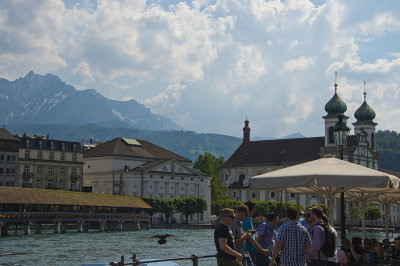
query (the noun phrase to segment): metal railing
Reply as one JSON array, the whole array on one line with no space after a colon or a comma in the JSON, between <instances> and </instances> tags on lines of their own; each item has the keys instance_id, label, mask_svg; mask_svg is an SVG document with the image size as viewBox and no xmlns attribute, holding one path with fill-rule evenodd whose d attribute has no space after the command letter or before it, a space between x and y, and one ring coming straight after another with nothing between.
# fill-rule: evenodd
<instances>
[{"instance_id":1,"label":"metal railing","mask_svg":"<svg viewBox=\"0 0 400 266\"><path fill-rule=\"evenodd\" d=\"M216 257L216 254L214 255L198 256L197 254L193 254L189 257L185 257L173 258L165 259L149 260L143 261L137 260L136 255L135 253L131 258L133 262L127 263L125 263L124 258L124 256L121 256L121 261L119 262L112 262L108 265L113 266L118 266L131 265L135 266L143 264L160 262L171 261L187 260L191 260L193 262L193 266L198 266L199 259Z\"/></svg>"}]
</instances>

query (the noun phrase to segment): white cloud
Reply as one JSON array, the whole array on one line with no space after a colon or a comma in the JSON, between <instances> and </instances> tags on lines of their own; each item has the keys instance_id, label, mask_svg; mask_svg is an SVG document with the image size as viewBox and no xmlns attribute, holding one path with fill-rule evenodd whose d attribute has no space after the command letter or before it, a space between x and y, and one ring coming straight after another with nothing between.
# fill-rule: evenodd
<instances>
[{"instance_id":1,"label":"white cloud","mask_svg":"<svg viewBox=\"0 0 400 266\"><path fill-rule=\"evenodd\" d=\"M367 63L355 65L350 68L351 71L359 72L374 73L387 73L393 71L394 68L399 69L400 65L400 57L399 57L390 61L386 59L378 59L373 63Z\"/></svg>"},{"instance_id":2,"label":"white cloud","mask_svg":"<svg viewBox=\"0 0 400 266\"><path fill-rule=\"evenodd\" d=\"M240 59L236 62L235 71L238 77L251 84L257 83L258 78L266 73L267 71L265 64L263 60L261 52L254 46L240 47Z\"/></svg>"},{"instance_id":3,"label":"white cloud","mask_svg":"<svg viewBox=\"0 0 400 266\"><path fill-rule=\"evenodd\" d=\"M173 84L168 86L165 90L154 97L152 98L146 99L143 103L149 106L153 109L158 111L160 113L164 112L163 111L163 110L168 109L174 107L179 104L183 90L187 87L186 86L181 84Z\"/></svg>"},{"instance_id":4,"label":"white cloud","mask_svg":"<svg viewBox=\"0 0 400 266\"><path fill-rule=\"evenodd\" d=\"M360 34L367 36L371 35L376 36L381 36L386 33L389 32L399 32L400 30L400 20L398 19L389 11L390 12L385 12L376 14L373 19L368 21L367 23L363 23L360 27Z\"/></svg>"},{"instance_id":5,"label":"white cloud","mask_svg":"<svg viewBox=\"0 0 400 266\"><path fill-rule=\"evenodd\" d=\"M215 132L240 136L245 114L251 118L251 125L263 135L272 137L295 132L316 136L323 134L324 105L333 96L334 71L339 71L339 94L349 107L347 114L350 118L362 102L363 80L367 80L368 102L377 113L376 123L400 130L395 118L398 113L400 74L400 51L394 44L398 41L400 5L394 0L384 2L329 0L319 6L308 0L267 1L261 0L230 0L164 1L126 0L78 1L74 4L65 0L66 5L60 0L21 1L3 0L0 4L0 77L14 79L32 70L39 74L54 73L68 83L81 88L91 87L110 98L127 100L134 98L150 107L153 112L167 116L187 129L203 132Z\"/></svg>"},{"instance_id":6,"label":"white cloud","mask_svg":"<svg viewBox=\"0 0 400 266\"><path fill-rule=\"evenodd\" d=\"M232 101L233 105L237 107L242 106L243 106L251 100L251 95L247 93L240 93L242 94L237 94L232 96Z\"/></svg>"},{"instance_id":7,"label":"white cloud","mask_svg":"<svg viewBox=\"0 0 400 266\"><path fill-rule=\"evenodd\" d=\"M84 78L84 83L91 83L95 82L95 79L93 74L88 63L86 61L82 61L72 70L72 74L73 73L80 76Z\"/></svg>"},{"instance_id":8,"label":"white cloud","mask_svg":"<svg viewBox=\"0 0 400 266\"><path fill-rule=\"evenodd\" d=\"M314 65L316 58L317 57L309 57L301 56L301 57L284 62L284 64L283 69L287 71L301 70L305 70Z\"/></svg>"}]
</instances>

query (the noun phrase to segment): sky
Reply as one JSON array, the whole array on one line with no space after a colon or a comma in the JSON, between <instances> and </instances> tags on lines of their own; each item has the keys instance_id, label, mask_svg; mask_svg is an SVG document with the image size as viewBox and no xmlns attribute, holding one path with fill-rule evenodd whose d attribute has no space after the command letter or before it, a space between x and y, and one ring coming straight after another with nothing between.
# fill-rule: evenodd
<instances>
[{"instance_id":1,"label":"sky","mask_svg":"<svg viewBox=\"0 0 400 266\"><path fill-rule=\"evenodd\" d=\"M51 73L80 90L94 89L106 97L117 100L134 99L150 108L152 112L169 118L187 130L203 133L215 133L241 137L245 119L250 120L251 136L278 138L298 132L308 137L324 135L324 106L334 94L335 71L337 71L338 94L347 105L348 126L355 122L354 112L363 103L364 81L366 81L367 102L376 111L377 130L400 130L400 2L396 0L377 1L365 0L295 0L279 1L247 0L185 1L159 0L150 1L134 0L98 0L47 0L0 0L0 77L12 80L25 76L31 70L40 75Z\"/></svg>"}]
</instances>

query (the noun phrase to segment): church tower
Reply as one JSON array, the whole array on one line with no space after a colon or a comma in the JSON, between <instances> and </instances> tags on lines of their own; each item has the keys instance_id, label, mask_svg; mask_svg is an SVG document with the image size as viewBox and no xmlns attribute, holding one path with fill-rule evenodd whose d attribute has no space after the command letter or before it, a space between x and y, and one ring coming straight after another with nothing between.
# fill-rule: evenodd
<instances>
[{"instance_id":1,"label":"church tower","mask_svg":"<svg viewBox=\"0 0 400 266\"><path fill-rule=\"evenodd\" d=\"M325 106L325 110L328 114L322 117L325 121L325 147L330 146L335 146L335 143L333 133L333 129L335 125L338 121L338 116L339 114L343 114L347 111L347 106L341 99L338 95L337 92L337 72L335 72L335 85L334 83L335 91L334 96L327 102ZM343 122L346 123L349 117L345 116L344 115Z\"/></svg>"},{"instance_id":2,"label":"church tower","mask_svg":"<svg viewBox=\"0 0 400 266\"><path fill-rule=\"evenodd\" d=\"M249 121L247 120L247 116L245 122L244 120L245 126L243 129L243 144L246 144L250 142L250 129L248 125L249 125Z\"/></svg>"},{"instance_id":3,"label":"church tower","mask_svg":"<svg viewBox=\"0 0 400 266\"><path fill-rule=\"evenodd\" d=\"M376 127L377 123L372 122L376 115L374 110L369 106L366 100L366 83L364 80L364 101L362 105L355 111L354 117L358 120L354 123L353 122L355 133L358 137L360 143L364 142L370 148L375 152L375 135Z\"/></svg>"}]
</instances>

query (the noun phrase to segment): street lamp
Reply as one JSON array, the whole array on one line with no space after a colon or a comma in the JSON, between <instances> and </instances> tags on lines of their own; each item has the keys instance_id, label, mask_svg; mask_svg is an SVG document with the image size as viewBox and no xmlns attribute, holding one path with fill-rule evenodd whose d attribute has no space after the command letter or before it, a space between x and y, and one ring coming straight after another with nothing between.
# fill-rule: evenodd
<instances>
[{"instance_id":1,"label":"street lamp","mask_svg":"<svg viewBox=\"0 0 400 266\"><path fill-rule=\"evenodd\" d=\"M344 116L343 114L339 114L338 117L338 121L335 125L333 129L333 133L336 146L340 147L340 159L343 160L343 150L346 145L347 147L347 139L351 128L347 127L347 126L345 122L343 122ZM340 195L340 203L341 225L341 239L342 241L346 239L345 224L345 209L344 192L342 191Z\"/></svg>"}]
</instances>

